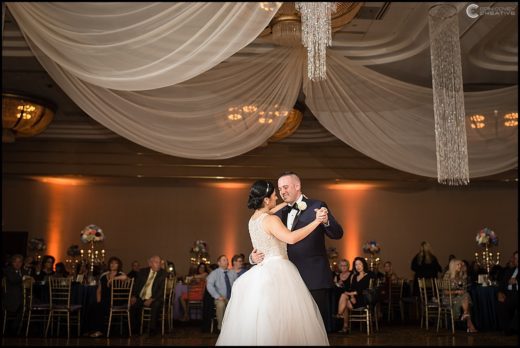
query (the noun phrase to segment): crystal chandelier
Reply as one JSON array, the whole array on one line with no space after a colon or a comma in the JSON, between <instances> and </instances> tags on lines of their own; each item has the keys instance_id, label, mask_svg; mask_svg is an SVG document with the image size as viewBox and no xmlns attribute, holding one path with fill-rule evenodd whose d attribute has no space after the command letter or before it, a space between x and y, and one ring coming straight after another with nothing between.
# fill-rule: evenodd
<instances>
[{"instance_id":1,"label":"crystal chandelier","mask_svg":"<svg viewBox=\"0 0 520 348\"><path fill-rule=\"evenodd\" d=\"M326 47L331 45L331 14L336 11L337 6L337 2L298 2L294 5L301 15L302 29L302 43L307 49L308 58L307 61L308 76L311 81L318 81L326 79Z\"/></svg>"},{"instance_id":2,"label":"crystal chandelier","mask_svg":"<svg viewBox=\"0 0 520 348\"><path fill-rule=\"evenodd\" d=\"M458 23L457 10L453 5L445 4L439 4L431 7L429 11L429 27L433 93L433 106L434 112L438 179L438 183L453 185L467 185L469 181L469 173L467 143L465 121L465 112L462 75L460 41Z\"/></svg>"}]
</instances>

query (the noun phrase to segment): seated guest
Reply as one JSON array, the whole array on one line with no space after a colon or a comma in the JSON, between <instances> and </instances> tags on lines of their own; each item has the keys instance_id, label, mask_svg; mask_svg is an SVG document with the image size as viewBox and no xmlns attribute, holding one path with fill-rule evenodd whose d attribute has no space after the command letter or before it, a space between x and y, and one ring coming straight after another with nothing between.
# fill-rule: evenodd
<instances>
[{"instance_id":1,"label":"seated guest","mask_svg":"<svg viewBox=\"0 0 520 348\"><path fill-rule=\"evenodd\" d=\"M390 261L386 261L384 264L383 268L384 272L385 280L386 283L390 283L399 279L396 273L393 271L392 266L392 262Z\"/></svg>"},{"instance_id":2,"label":"seated guest","mask_svg":"<svg viewBox=\"0 0 520 348\"><path fill-rule=\"evenodd\" d=\"M52 276L57 277L64 278L68 277L69 273L66 269L65 264L62 262L58 262L55 267L55 274Z\"/></svg>"},{"instance_id":3,"label":"seated guest","mask_svg":"<svg viewBox=\"0 0 520 348\"><path fill-rule=\"evenodd\" d=\"M164 294L164 285L166 278L166 271L161 268L161 258L155 255L149 258L148 263L148 267L140 270L136 278L133 289L133 294L131 298L132 314L133 319L132 322L134 326L133 330L138 331L138 327L143 306L151 308L151 318L149 326L149 333L151 336L157 334L157 323L162 305Z\"/></svg>"},{"instance_id":4,"label":"seated guest","mask_svg":"<svg viewBox=\"0 0 520 348\"><path fill-rule=\"evenodd\" d=\"M36 282L47 282L48 278L53 275L54 275L54 266L55 260L54 256L46 255L42 257L41 265L37 265L35 275L34 277Z\"/></svg>"},{"instance_id":5,"label":"seated guest","mask_svg":"<svg viewBox=\"0 0 520 348\"><path fill-rule=\"evenodd\" d=\"M27 256L24 260L23 269L22 267L24 275L30 276L34 278L36 262L32 256Z\"/></svg>"},{"instance_id":6,"label":"seated guest","mask_svg":"<svg viewBox=\"0 0 520 348\"><path fill-rule=\"evenodd\" d=\"M334 286L332 292L333 310L334 314L338 312L338 304L342 293L346 291L346 284L347 280L351 274L349 261L345 259L341 259L338 263L337 271L333 271L333 280ZM333 331L337 331L334 327ZM335 322L334 324L340 324Z\"/></svg>"},{"instance_id":7,"label":"seated guest","mask_svg":"<svg viewBox=\"0 0 520 348\"><path fill-rule=\"evenodd\" d=\"M83 262L78 262L75 268L75 270L76 276L74 280L74 281L82 284L87 284L89 272L87 264Z\"/></svg>"},{"instance_id":8,"label":"seated guest","mask_svg":"<svg viewBox=\"0 0 520 348\"><path fill-rule=\"evenodd\" d=\"M93 331L90 335L90 337L99 337L103 336L107 329L106 325L110 311L111 291L111 287L113 280L124 280L128 278L125 273L122 272L122 261L116 257L111 257L108 261L109 271L102 273L99 279L96 295L96 303L87 311L87 325L89 325L89 331Z\"/></svg>"},{"instance_id":9,"label":"seated guest","mask_svg":"<svg viewBox=\"0 0 520 348\"><path fill-rule=\"evenodd\" d=\"M473 284L478 282L478 275L481 274L485 274L486 272L474 259L470 264L468 269L468 273L469 281Z\"/></svg>"},{"instance_id":10,"label":"seated guest","mask_svg":"<svg viewBox=\"0 0 520 348\"><path fill-rule=\"evenodd\" d=\"M131 270L128 274L127 276L130 278L136 278L137 275L140 269L140 265L138 261L134 260L131 265Z\"/></svg>"},{"instance_id":11,"label":"seated guest","mask_svg":"<svg viewBox=\"0 0 520 348\"><path fill-rule=\"evenodd\" d=\"M398 277L394 271L393 273L392 266L392 262L390 261L386 261L383 265L383 272L384 270L383 277L383 286L379 287L379 297L384 303L388 303L389 295L389 294L391 290L392 283L398 281Z\"/></svg>"},{"instance_id":12,"label":"seated guest","mask_svg":"<svg viewBox=\"0 0 520 348\"><path fill-rule=\"evenodd\" d=\"M218 325L218 329L220 332L223 317L226 307L231 295L231 289L233 284L236 279L236 273L228 271L228 267L229 261L225 255L220 255L217 260L218 265L219 267L211 272L207 278L207 284L206 286L208 291L213 298L216 309L216 313Z\"/></svg>"},{"instance_id":13,"label":"seated guest","mask_svg":"<svg viewBox=\"0 0 520 348\"><path fill-rule=\"evenodd\" d=\"M7 311L9 317L14 317L14 320L10 320L5 324L7 329L7 334L18 334L20 328L23 310L23 278L24 276L22 268L23 264L23 256L19 254L16 254L11 257L10 265L4 269L4 276L6 283L5 293L3 290L2 293L2 309Z\"/></svg>"},{"instance_id":14,"label":"seated guest","mask_svg":"<svg viewBox=\"0 0 520 348\"><path fill-rule=\"evenodd\" d=\"M337 318L343 318L343 329L339 332L348 332L348 321L349 311L355 308L359 308L367 305L366 298L365 300L364 292L369 289L370 281L369 268L366 260L361 257L356 257L354 260L354 266L352 274L349 277L346 282L346 291L343 292L339 301Z\"/></svg>"},{"instance_id":15,"label":"seated guest","mask_svg":"<svg viewBox=\"0 0 520 348\"><path fill-rule=\"evenodd\" d=\"M350 268L349 261L345 259L341 259L338 264L338 272L334 272L333 279L335 286L335 288L339 293L340 296L345 290L346 282L349 277L351 273Z\"/></svg>"},{"instance_id":16,"label":"seated guest","mask_svg":"<svg viewBox=\"0 0 520 348\"><path fill-rule=\"evenodd\" d=\"M498 301L498 305L497 309L499 318L499 324L500 328L506 335L513 334L518 334L518 257L518 253L516 250L513 255L513 259L509 267L505 268L503 272L503 275L499 283Z\"/></svg>"},{"instance_id":17,"label":"seated guest","mask_svg":"<svg viewBox=\"0 0 520 348\"><path fill-rule=\"evenodd\" d=\"M459 317L467 322L467 331L470 332L478 332L477 331L471 320L470 309L471 300L470 295L468 292L467 276L462 272L463 262L457 259L452 259L450 262L448 271L444 275L442 279L450 281L452 299L453 311L457 317ZM463 312L461 316L460 311L461 307Z\"/></svg>"},{"instance_id":18,"label":"seated guest","mask_svg":"<svg viewBox=\"0 0 520 348\"><path fill-rule=\"evenodd\" d=\"M179 300L184 312L184 315L182 321L189 321L189 315L188 311L187 304L188 299L194 301L202 301L206 285L206 279L209 273L206 263L201 262L198 266L195 274L190 275L188 279L191 279L189 283L187 292L182 293L181 297Z\"/></svg>"}]
</instances>

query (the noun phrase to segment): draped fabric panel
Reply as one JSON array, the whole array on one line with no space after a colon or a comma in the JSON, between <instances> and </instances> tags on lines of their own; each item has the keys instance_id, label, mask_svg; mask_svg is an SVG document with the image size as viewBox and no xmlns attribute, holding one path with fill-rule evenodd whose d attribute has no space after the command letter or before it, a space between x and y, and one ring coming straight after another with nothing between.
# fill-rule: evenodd
<instances>
[{"instance_id":1,"label":"draped fabric panel","mask_svg":"<svg viewBox=\"0 0 520 348\"><path fill-rule=\"evenodd\" d=\"M275 47L271 51L246 58L223 61L255 38L274 13L257 12L258 3L73 3L8 3L29 45L44 68L77 105L98 122L118 134L145 147L174 156L201 159L222 159L241 155L265 143L285 121L285 115L294 105L302 85L308 107L323 126L339 139L367 156L396 169L427 177L437 178L432 89L401 82L354 63L329 49L327 60L327 80L320 82L310 82L306 77L306 51L302 48ZM498 116L483 129L475 130L466 122L468 144L470 177L487 176L515 168L518 164L517 127L504 127L499 117L508 112L517 112L517 86L475 93L464 93L467 115L477 113L492 115L495 109ZM46 22L36 18L39 10Z\"/></svg>"},{"instance_id":2,"label":"draped fabric panel","mask_svg":"<svg viewBox=\"0 0 520 348\"><path fill-rule=\"evenodd\" d=\"M334 135L357 150L380 162L400 170L424 176L437 177L432 90L396 80L354 63L337 53L329 52L327 59L327 80L317 83L305 79L303 88L306 96L306 103L322 125ZM498 120L495 124L490 124L485 128L478 131L470 127L470 122L466 122L468 143L470 177L478 177L499 173L516 167L518 160L517 143L518 139L517 128L504 127L502 121ZM497 109L500 115L517 110L517 86L482 92L465 92L466 113L470 115L477 113L490 115Z\"/></svg>"},{"instance_id":3,"label":"draped fabric panel","mask_svg":"<svg viewBox=\"0 0 520 348\"><path fill-rule=\"evenodd\" d=\"M126 138L148 148L167 154L180 157L203 159L221 159L234 157L247 152L265 143L278 129L287 117L286 113L292 109L296 102L302 81L303 51L287 49L277 49L249 60L242 60L233 64L223 63L207 72L185 82L164 88L147 91L121 91L102 88L83 81L66 71L43 54L29 39L30 48L36 53L41 64L74 102L99 123ZM242 115L241 119L233 121L227 118L230 113ZM262 117L266 122L260 123Z\"/></svg>"},{"instance_id":4,"label":"draped fabric panel","mask_svg":"<svg viewBox=\"0 0 520 348\"><path fill-rule=\"evenodd\" d=\"M183 82L208 70L223 61L254 40L268 24L281 4L277 3L272 11L263 10L257 2L154 2L97 3L93 2L9 2L8 7L21 29L49 58L73 75L91 84L107 88L122 90L145 90L161 88Z\"/></svg>"}]
</instances>

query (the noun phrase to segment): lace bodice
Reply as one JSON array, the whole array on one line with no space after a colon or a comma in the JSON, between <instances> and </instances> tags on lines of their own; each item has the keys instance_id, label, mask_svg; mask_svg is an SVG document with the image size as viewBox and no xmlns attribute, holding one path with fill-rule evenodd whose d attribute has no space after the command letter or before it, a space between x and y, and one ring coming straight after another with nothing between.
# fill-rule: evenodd
<instances>
[{"instance_id":1,"label":"lace bodice","mask_svg":"<svg viewBox=\"0 0 520 348\"><path fill-rule=\"evenodd\" d=\"M264 213L254 220L251 219L249 222L249 231L252 242L254 248L264 253L265 260L266 259L272 256L281 256L287 259L287 247L286 243L279 240L275 237L267 233L262 226L262 222L267 215L267 213Z\"/></svg>"}]
</instances>

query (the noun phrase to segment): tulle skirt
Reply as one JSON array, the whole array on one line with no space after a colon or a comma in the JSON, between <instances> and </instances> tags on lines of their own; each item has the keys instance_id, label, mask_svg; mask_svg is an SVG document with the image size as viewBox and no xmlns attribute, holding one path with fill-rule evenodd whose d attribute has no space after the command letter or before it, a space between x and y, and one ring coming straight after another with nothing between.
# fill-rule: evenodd
<instances>
[{"instance_id":1,"label":"tulle skirt","mask_svg":"<svg viewBox=\"0 0 520 348\"><path fill-rule=\"evenodd\" d=\"M328 339L321 315L317 306L294 264L286 259L278 256L268 258L262 263L253 267L234 282L230 300L225 311L221 331L216 345L329 345Z\"/></svg>"}]
</instances>

